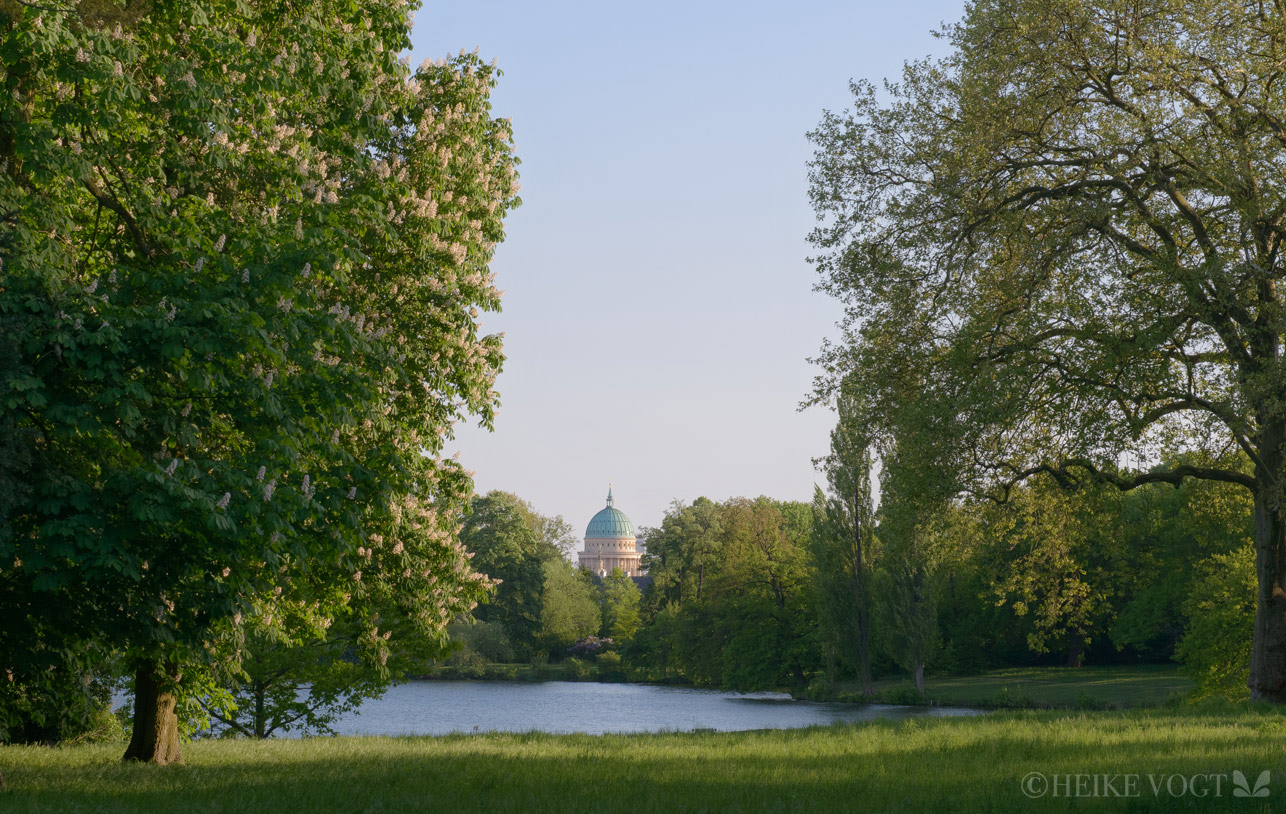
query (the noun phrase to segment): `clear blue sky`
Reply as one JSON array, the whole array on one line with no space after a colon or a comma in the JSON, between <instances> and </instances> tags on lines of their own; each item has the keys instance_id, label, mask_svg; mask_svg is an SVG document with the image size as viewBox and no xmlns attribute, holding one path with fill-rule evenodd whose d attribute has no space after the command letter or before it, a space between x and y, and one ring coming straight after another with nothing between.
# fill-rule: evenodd
<instances>
[{"instance_id":1,"label":"clear blue sky","mask_svg":"<svg viewBox=\"0 0 1286 814\"><path fill-rule=\"evenodd\" d=\"M505 72L493 97L496 115L513 117L524 204L508 219L507 236L494 263L504 295L504 313L482 316L485 331L506 330L507 363L498 383L502 404L493 434L462 426L450 447L476 475L477 488L512 490L547 515L562 514L581 534L613 480L618 505L638 526L657 526L671 501L740 496L808 500L819 477L810 460L826 453L832 415L823 409L796 412L816 372L806 360L835 329L839 305L814 291L806 237L815 220L807 199L806 164L813 151L805 136L825 110L847 108L849 79L897 77L903 61L941 54L945 46L930 33L963 15L963 0L902 2L563 2L430 0L416 15L412 63L477 46Z\"/></svg>"}]
</instances>

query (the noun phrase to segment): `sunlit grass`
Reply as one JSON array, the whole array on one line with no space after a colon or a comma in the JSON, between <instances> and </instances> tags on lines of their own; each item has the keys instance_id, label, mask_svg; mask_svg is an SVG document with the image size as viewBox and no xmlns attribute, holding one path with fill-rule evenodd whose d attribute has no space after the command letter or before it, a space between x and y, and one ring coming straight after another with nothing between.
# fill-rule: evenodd
<instances>
[{"instance_id":1,"label":"sunlit grass","mask_svg":"<svg viewBox=\"0 0 1286 814\"><path fill-rule=\"evenodd\" d=\"M188 812L471 811L997 811L1134 810L1220 810L1263 811L1286 795L1286 713L1274 709L1230 706L1121 712L1003 712L972 719L920 719L784 731L596 736L490 734L403 738L326 738L268 741L202 741L186 745L186 766L162 768L119 764L119 744L62 748L0 747L0 766L9 788L0 794L0 812L110 812L171 810ZM1019 786L1027 773L1245 773L1253 779L1264 769L1273 769L1273 797L1257 800L1231 798L1228 784L1222 798L1154 798L1144 781L1144 797L1132 800L1028 799Z\"/></svg>"}]
</instances>

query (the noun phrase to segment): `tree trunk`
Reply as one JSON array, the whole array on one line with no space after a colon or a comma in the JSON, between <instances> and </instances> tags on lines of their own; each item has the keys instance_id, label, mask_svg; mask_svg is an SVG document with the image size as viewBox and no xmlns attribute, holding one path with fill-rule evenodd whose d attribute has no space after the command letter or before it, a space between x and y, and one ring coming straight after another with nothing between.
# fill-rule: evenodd
<instances>
[{"instance_id":1,"label":"tree trunk","mask_svg":"<svg viewBox=\"0 0 1286 814\"><path fill-rule=\"evenodd\" d=\"M808 682L807 677L800 664L796 662L791 669L791 673L794 679L795 687L802 691L807 688Z\"/></svg>"},{"instance_id":2,"label":"tree trunk","mask_svg":"<svg viewBox=\"0 0 1286 814\"><path fill-rule=\"evenodd\" d=\"M925 693L924 676L924 660L916 658L913 671L916 690L922 697Z\"/></svg>"},{"instance_id":3,"label":"tree trunk","mask_svg":"<svg viewBox=\"0 0 1286 814\"><path fill-rule=\"evenodd\" d=\"M1082 667L1083 643L1079 638L1073 640L1069 647L1067 660L1065 666L1071 668L1078 668Z\"/></svg>"},{"instance_id":4,"label":"tree trunk","mask_svg":"<svg viewBox=\"0 0 1286 814\"><path fill-rule=\"evenodd\" d=\"M174 689L175 676L160 665L145 663L135 668L134 717L132 737L122 760L154 763L160 765L184 762L179 745L177 716L175 711L177 699Z\"/></svg>"},{"instance_id":5,"label":"tree trunk","mask_svg":"<svg viewBox=\"0 0 1286 814\"><path fill-rule=\"evenodd\" d=\"M1286 506L1282 506L1281 469L1281 454L1276 454L1257 475L1261 485L1256 494L1254 507L1258 596L1248 685L1253 699L1286 704Z\"/></svg>"},{"instance_id":6,"label":"tree trunk","mask_svg":"<svg viewBox=\"0 0 1286 814\"><path fill-rule=\"evenodd\" d=\"M261 682L255 681L253 687L253 691L255 707L254 714L254 729L255 737L261 739L266 738L266 721L265 698L266 689Z\"/></svg>"}]
</instances>

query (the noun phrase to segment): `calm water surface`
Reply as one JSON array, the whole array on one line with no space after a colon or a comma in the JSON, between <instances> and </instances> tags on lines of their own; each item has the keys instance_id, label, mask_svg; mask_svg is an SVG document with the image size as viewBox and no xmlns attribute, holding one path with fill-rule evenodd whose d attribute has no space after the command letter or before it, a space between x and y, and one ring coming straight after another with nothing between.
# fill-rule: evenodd
<instances>
[{"instance_id":1,"label":"calm water surface","mask_svg":"<svg viewBox=\"0 0 1286 814\"><path fill-rule=\"evenodd\" d=\"M347 735L430 735L479 731L573 733L603 734L663 731L781 729L881 719L975 715L982 711L961 708L839 704L796 701L782 693L737 694L718 691L644 685L577 682L418 681L393 687L381 699L364 703L358 713L345 716L334 724L337 733Z\"/></svg>"}]
</instances>

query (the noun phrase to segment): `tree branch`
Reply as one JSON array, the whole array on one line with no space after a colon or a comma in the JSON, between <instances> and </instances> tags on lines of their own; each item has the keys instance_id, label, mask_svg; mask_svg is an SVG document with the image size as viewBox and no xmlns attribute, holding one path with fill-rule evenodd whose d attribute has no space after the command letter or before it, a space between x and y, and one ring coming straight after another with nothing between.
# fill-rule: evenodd
<instances>
[{"instance_id":1,"label":"tree branch","mask_svg":"<svg viewBox=\"0 0 1286 814\"><path fill-rule=\"evenodd\" d=\"M119 216L129 232L137 250L145 257L150 257L155 253L155 249L148 243L132 214L113 196L106 193L91 179L84 179L84 185L88 190L102 206L111 210Z\"/></svg>"}]
</instances>

